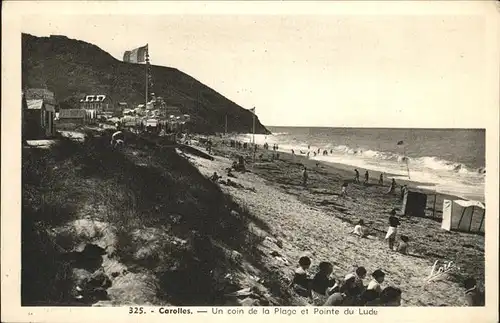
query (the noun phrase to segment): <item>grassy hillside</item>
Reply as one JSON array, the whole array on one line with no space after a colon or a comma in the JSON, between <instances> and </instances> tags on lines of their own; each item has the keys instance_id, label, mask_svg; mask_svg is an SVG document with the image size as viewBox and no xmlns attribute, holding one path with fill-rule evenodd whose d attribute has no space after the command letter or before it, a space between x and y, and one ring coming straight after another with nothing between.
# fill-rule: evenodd
<instances>
[{"instance_id":1,"label":"grassy hillside","mask_svg":"<svg viewBox=\"0 0 500 323\"><path fill-rule=\"evenodd\" d=\"M86 94L108 94L114 101L127 102L133 105L144 103L145 83L145 65L125 63L117 60L97 46L81 41L70 39L64 36L37 37L27 34L22 34L22 65L23 87L46 87L55 93L56 97L65 108L77 105L77 98ZM190 114L193 118L194 132L224 132L225 118L227 114L228 132L252 132L252 113L246 110L190 76L174 68L152 65L152 71L154 82L154 92L166 99L167 104L178 106L182 113ZM256 133L264 133L268 132L266 128L256 118Z\"/></svg>"},{"instance_id":2,"label":"grassy hillside","mask_svg":"<svg viewBox=\"0 0 500 323\"><path fill-rule=\"evenodd\" d=\"M51 149L25 148L23 152L22 275L22 305L75 305L74 290L78 282L75 276L83 273L69 258L79 245L96 243L106 250L105 263L100 262L113 281L108 291L113 303L196 305L228 304L225 295L242 288L234 278L248 270L249 266L262 267L257 246L264 238L250 227L268 230L267 225L240 207L214 183L199 173L195 167L172 148L164 146L161 141L130 135L127 147L122 151L109 150L107 136L89 137L82 145L63 138ZM95 223L96 232L86 237L78 227L82 223ZM106 239L109 229L112 231L112 239ZM267 270L261 269L260 275L265 278Z\"/></svg>"}]
</instances>

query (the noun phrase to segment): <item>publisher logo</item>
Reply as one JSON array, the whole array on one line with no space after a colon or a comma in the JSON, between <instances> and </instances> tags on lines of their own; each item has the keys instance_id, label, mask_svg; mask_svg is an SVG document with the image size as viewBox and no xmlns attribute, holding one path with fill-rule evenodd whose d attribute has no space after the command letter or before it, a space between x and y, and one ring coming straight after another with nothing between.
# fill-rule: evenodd
<instances>
[{"instance_id":1,"label":"publisher logo","mask_svg":"<svg viewBox=\"0 0 500 323\"><path fill-rule=\"evenodd\" d=\"M447 274L460 269L453 261L445 262L440 265L438 260L436 260L433 265L430 272L429 276L426 278L426 282L430 282L440 280L447 276Z\"/></svg>"}]
</instances>

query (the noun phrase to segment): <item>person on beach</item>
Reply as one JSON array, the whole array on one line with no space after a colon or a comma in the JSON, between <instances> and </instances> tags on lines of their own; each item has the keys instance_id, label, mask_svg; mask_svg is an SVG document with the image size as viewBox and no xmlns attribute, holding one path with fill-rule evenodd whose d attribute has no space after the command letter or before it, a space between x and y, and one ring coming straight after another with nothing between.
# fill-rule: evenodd
<instances>
[{"instance_id":1,"label":"person on beach","mask_svg":"<svg viewBox=\"0 0 500 323\"><path fill-rule=\"evenodd\" d=\"M407 255L408 253L407 248L408 250L408 245L409 237L405 235L401 235L400 237L400 241L397 248L397 252L401 253L402 254Z\"/></svg>"},{"instance_id":2,"label":"person on beach","mask_svg":"<svg viewBox=\"0 0 500 323\"><path fill-rule=\"evenodd\" d=\"M367 290L375 290L379 295L382 291L381 284L384 282L385 278L385 274L382 270L378 269L372 273L372 278L373 278L370 282L367 287Z\"/></svg>"},{"instance_id":3,"label":"person on beach","mask_svg":"<svg viewBox=\"0 0 500 323\"><path fill-rule=\"evenodd\" d=\"M295 153L294 149L291 149L292 156L296 155L295 154Z\"/></svg>"},{"instance_id":4,"label":"person on beach","mask_svg":"<svg viewBox=\"0 0 500 323\"><path fill-rule=\"evenodd\" d=\"M385 288L382 292L380 296L380 305L383 306L400 306L401 304L401 296L402 292L399 288L391 287L390 286Z\"/></svg>"},{"instance_id":5,"label":"person on beach","mask_svg":"<svg viewBox=\"0 0 500 323\"><path fill-rule=\"evenodd\" d=\"M330 296L332 288L336 285L336 280L330 277L333 271L333 265L329 262L321 262L319 265L319 270L314 277L311 283L311 288L313 296L313 300L315 305L319 305L324 304L326 300L326 296Z\"/></svg>"},{"instance_id":6,"label":"person on beach","mask_svg":"<svg viewBox=\"0 0 500 323\"><path fill-rule=\"evenodd\" d=\"M305 165L302 173L302 186L307 186L307 182L308 178L307 167L306 169Z\"/></svg>"},{"instance_id":7,"label":"person on beach","mask_svg":"<svg viewBox=\"0 0 500 323\"><path fill-rule=\"evenodd\" d=\"M364 178L365 176L364 184L368 184L369 180L369 174L368 170L366 170L365 174Z\"/></svg>"},{"instance_id":8,"label":"person on beach","mask_svg":"<svg viewBox=\"0 0 500 323\"><path fill-rule=\"evenodd\" d=\"M344 281L348 281L349 279L354 278L356 286L360 288L361 291L365 290L363 280L366 276L367 272L365 268L362 266L359 267L357 267L354 273L347 274L344 279Z\"/></svg>"},{"instance_id":9,"label":"person on beach","mask_svg":"<svg viewBox=\"0 0 500 323\"><path fill-rule=\"evenodd\" d=\"M366 233L364 225L364 221L362 219L358 221L358 222L354 228L353 233L354 234L358 236L363 238L366 237Z\"/></svg>"},{"instance_id":10,"label":"person on beach","mask_svg":"<svg viewBox=\"0 0 500 323\"><path fill-rule=\"evenodd\" d=\"M397 228L400 224L400 223L399 219L395 216L397 211L393 210L390 212L391 216L389 218L389 227L387 233L384 240L388 240L389 249L394 251L394 244L396 237L397 232Z\"/></svg>"},{"instance_id":11,"label":"person on beach","mask_svg":"<svg viewBox=\"0 0 500 323\"><path fill-rule=\"evenodd\" d=\"M216 182L222 177L218 175L217 172L214 172L210 178L210 180L214 181L212 182Z\"/></svg>"},{"instance_id":12,"label":"person on beach","mask_svg":"<svg viewBox=\"0 0 500 323\"><path fill-rule=\"evenodd\" d=\"M329 296L327 300L322 306L351 306L355 304L357 300L357 298L361 293L359 286L356 284L354 276L346 280L345 280L343 284L338 291Z\"/></svg>"},{"instance_id":13,"label":"person on beach","mask_svg":"<svg viewBox=\"0 0 500 323\"><path fill-rule=\"evenodd\" d=\"M379 185L383 185L383 173L381 173L379 177L378 185L379 183Z\"/></svg>"},{"instance_id":14,"label":"person on beach","mask_svg":"<svg viewBox=\"0 0 500 323\"><path fill-rule=\"evenodd\" d=\"M477 283L475 279L471 277L464 279L464 286L466 290L465 293L465 305L467 306L471 306L475 307L480 306L484 306L485 304L485 297L484 292L480 291L477 285Z\"/></svg>"},{"instance_id":15,"label":"person on beach","mask_svg":"<svg viewBox=\"0 0 500 323\"><path fill-rule=\"evenodd\" d=\"M310 148L310 144L308 144L308 151Z\"/></svg>"},{"instance_id":16,"label":"person on beach","mask_svg":"<svg viewBox=\"0 0 500 323\"><path fill-rule=\"evenodd\" d=\"M236 176L232 173L232 169L230 167L227 172L227 176L232 178L236 178Z\"/></svg>"},{"instance_id":17,"label":"person on beach","mask_svg":"<svg viewBox=\"0 0 500 323\"><path fill-rule=\"evenodd\" d=\"M355 183L359 183L360 182L359 177L360 177L359 172L356 168L354 171L355 171L355 177L354 181Z\"/></svg>"},{"instance_id":18,"label":"person on beach","mask_svg":"<svg viewBox=\"0 0 500 323\"><path fill-rule=\"evenodd\" d=\"M347 192L348 182L344 182L341 187L341 192L340 196L343 197L347 195Z\"/></svg>"},{"instance_id":19,"label":"person on beach","mask_svg":"<svg viewBox=\"0 0 500 323\"><path fill-rule=\"evenodd\" d=\"M387 193L388 194L393 194L396 188L396 182L394 178L392 178L391 184Z\"/></svg>"},{"instance_id":20,"label":"person on beach","mask_svg":"<svg viewBox=\"0 0 500 323\"><path fill-rule=\"evenodd\" d=\"M307 157L309 160L310 154L310 152L307 152Z\"/></svg>"},{"instance_id":21,"label":"person on beach","mask_svg":"<svg viewBox=\"0 0 500 323\"><path fill-rule=\"evenodd\" d=\"M309 276L308 270L311 265L311 260L308 256L304 256L299 259L299 265L294 272L294 276L290 286L295 292L301 296L306 297L311 297L311 280Z\"/></svg>"}]
</instances>

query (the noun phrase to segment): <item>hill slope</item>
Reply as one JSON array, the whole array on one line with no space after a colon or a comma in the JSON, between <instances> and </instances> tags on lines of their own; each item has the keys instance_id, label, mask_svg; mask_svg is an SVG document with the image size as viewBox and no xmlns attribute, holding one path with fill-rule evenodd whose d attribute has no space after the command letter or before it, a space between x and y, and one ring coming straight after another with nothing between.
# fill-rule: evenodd
<instances>
[{"instance_id":1,"label":"hill slope","mask_svg":"<svg viewBox=\"0 0 500 323\"><path fill-rule=\"evenodd\" d=\"M22 65L23 87L45 87L54 92L58 101L67 106L75 106L80 96L87 94L106 94L116 101L127 102L134 105L144 103L145 83L145 65L125 63L118 60L96 46L85 42L71 39L64 36L36 37L28 34L22 34ZM190 76L174 68L153 65L152 70L155 94L165 98L167 104L178 106L182 113L191 114L194 125L194 132L224 132L225 118L227 114L228 132L252 132L252 113L246 110ZM255 126L256 133L269 133L256 117Z\"/></svg>"}]
</instances>

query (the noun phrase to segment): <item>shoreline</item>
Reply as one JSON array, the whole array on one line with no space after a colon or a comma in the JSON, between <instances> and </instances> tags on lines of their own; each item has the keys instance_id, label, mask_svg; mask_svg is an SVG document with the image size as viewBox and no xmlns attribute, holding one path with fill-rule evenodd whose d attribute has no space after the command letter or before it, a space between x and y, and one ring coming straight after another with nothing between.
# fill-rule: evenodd
<instances>
[{"instance_id":1,"label":"shoreline","mask_svg":"<svg viewBox=\"0 0 500 323\"><path fill-rule=\"evenodd\" d=\"M407 176L395 174L388 171L381 171L372 169L365 167L349 165L351 164L312 159L315 157L308 158L296 152L295 157L301 160L311 161L314 165L317 162L325 166L329 166L343 171L347 171L351 173L346 179L354 178L354 168L360 170L360 180L363 179L362 171L368 170L370 174L370 181L377 182L380 175L382 172L384 175L384 183L389 182L391 178L395 178L398 185L407 185L412 188L412 190L432 195L437 194L447 196L454 199L467 200L475 200L485 204L485 195L483 190L483 194L469 193L456 193L437 188L439 184L435 183L409 179L406 179ZM283 154L292 157L291 151L279 148L278 151L281 155ZM260 144L257 151L262 152L266 152L273 153L272 149L264 150ZM238 134L240 135L224 138L238 140L237 137L242 135L247 136L250 134ZM436 186L436 190L432 188ZM241 138L240 141L244 142Z\"/></svg>"}]
</instances>

